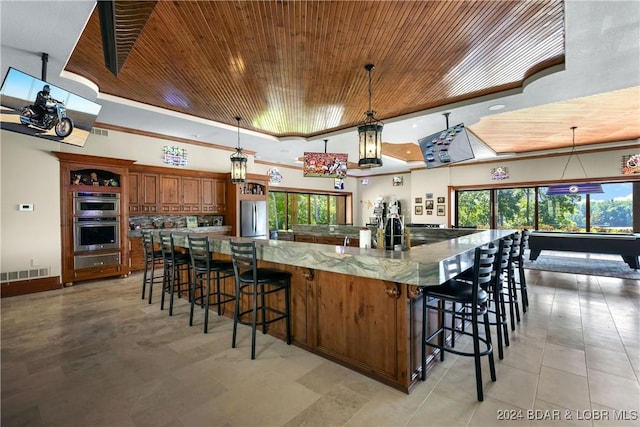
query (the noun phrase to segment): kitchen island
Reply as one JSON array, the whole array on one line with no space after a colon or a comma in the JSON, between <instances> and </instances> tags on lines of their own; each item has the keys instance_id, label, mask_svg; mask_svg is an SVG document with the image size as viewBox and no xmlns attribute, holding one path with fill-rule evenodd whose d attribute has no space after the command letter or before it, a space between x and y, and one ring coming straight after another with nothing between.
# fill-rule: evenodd
<instances>
[{"instance_id":1,"label":"kitchen island","mask_svg":"<svg viewBox=\"0 0 640 427\"><path fill-rule=\"evenodd\" d=\"M334 361L407 393L419 382L420 366L422 313L419 287L437 285L472 266L474 249L514 232L510 230L485 230L456 238L411 248L406 251L394 251L275 240L257 240L257 254L261 266L283 269L292 273L291 306L292 334L293 344ZM210 242L216 257L226 259L230 257L229 236L211 235ZM174 236L176 245L188 248L187 233L176 232ZM281 339L284 335L284 327L278 323L272 324L269 333ZM233 293L233 280L227 280L223 286ZM436 318L431 319L429 329L436 327ZM284 301L273 300L272 304L284 306ZM225 312L232 313L232 305Z\"/></svg>"}]
</instances>

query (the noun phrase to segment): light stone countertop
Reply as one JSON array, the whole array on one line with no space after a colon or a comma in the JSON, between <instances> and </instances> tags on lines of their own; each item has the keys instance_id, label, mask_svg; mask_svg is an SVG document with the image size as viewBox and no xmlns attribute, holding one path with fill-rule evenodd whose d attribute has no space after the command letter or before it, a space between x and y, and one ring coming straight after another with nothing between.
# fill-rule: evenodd
<instances>
[{"instance_id":1,"label":"light stone countertop","mask_svg":"<svg viewBox=\"0 0 640 427\"><path fill-rule=\"evenodd\" d=\"M482 230L471 234L434 243L414 247L406 251L394 251L277 240L257 239L257 258L266 261L363 277L367 277L420 286L430 286L442 283L460 272L472 267L475 247L482 246L511 234L516 230ZM210 235L211 251L230 255L229 236ZM188 247L187 236L189 232L177 231L173 233L175 246ZM233 237L239 241L249 241L252 239ZM155 233L163 230L154 230Z\"/></svg>"}]
</instances>

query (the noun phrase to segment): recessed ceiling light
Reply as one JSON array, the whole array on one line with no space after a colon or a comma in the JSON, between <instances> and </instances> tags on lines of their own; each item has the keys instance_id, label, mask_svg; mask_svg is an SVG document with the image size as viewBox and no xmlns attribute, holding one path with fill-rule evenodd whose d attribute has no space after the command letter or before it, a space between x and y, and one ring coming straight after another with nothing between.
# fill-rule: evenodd
<instances>
[{"instance_id":1,"label":"recessed ceiling light","mask_svg":"<svg viewBox=\"0 0 640 427\"><path fill-rule=\"evenodd\" d=\"M505 108L505 105L503 104L494 104L496 105L491 105L488 109L492 111L496 111Z\"/></svg>"}]
</instances>

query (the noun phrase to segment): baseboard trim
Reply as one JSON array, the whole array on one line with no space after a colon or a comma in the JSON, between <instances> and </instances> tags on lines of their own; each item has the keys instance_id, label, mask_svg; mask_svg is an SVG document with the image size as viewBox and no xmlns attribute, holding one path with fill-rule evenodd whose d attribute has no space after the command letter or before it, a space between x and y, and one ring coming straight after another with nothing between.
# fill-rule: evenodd
<instances>
[{"instance_id":1,"label":"baseboard trim","mask_svg":"<svg viewBox=\"0 0 640 427\"><path fill-rule=\"evenodd\" d=\"M62 285L59 280L59 277L47 277L45 278L40 278L20 281L4 282L0 283L0 298L10 297L27 294L52 290L61 289Z\"/></svg>"}]
</instances>

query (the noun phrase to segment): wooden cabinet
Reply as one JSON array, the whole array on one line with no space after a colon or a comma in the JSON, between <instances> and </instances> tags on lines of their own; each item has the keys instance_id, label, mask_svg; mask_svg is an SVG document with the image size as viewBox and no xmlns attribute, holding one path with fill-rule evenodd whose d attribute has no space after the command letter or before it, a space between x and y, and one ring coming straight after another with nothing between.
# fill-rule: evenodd
<instances>
[{"instance_id":1,"label":"wooden cabinet","mask_svg":"<svg viewBox=\"0 0 640 427\"><path fill-rule=\"evenodd\" d=\"M140 194L139 198L140 202L140 212L145 213L157 213L159 208L159 174L154 174L142 173L140 176Z\"/></svg>"},{"instance_id":2,"label":"wooden cabinet","mask_svg":"<svg viewBox=\"0 0 640 427\"><path fill-rule=\"evenodd\" d=\"M159 174L139 173L133 172L129 174L129 213L157 213L159 202Z\"/></svg>"},{"instance_id":3,"label":"wooden cabinet","mask_svg":"<svg viewBox=\"0 0 640 427\"><path fill-rule=\"evenodd\" d=\"M142 244L142 237L129 237L129 267L131 271L139 271L144 269L144 250Z\"/></svg>"},{"instance_id":4,"label":"wooden cabinet","mask_svg":"<svg viewBox=\"0 0 640 427\"><path fill-rule=\"evenodd\" d=\"M160 178L160 213L175 214L181 212L180 187L180 177L171 175L162 175Z\"/></svg>"},{"instance_id":5,"label":"wooden cabinet","mask_svg":"<svg viewBox=\"0 0 640 427\"><path fill-rule=\"evenodd\" d=\"M181 177L180 184L181 212L190 213L199 213L201 209L200 197L201 193L201 178L193 177Z\"/></svg>"},{"instance_id":6,"label":"wooden cabinet","mask_svg":"<svg viewBox=\"0 0 640 427\"><path fill-rule=\"evenodd\" d=\"M167 175L160 176L160 198L161 212L169 214L190 213L200 213L201 209L200 200L200 196L201 178Z\"/></svg>"},{"instance_id":7,"label":"wooden cabinet","mask_svg":"<svg viewBox=\"0 0 640 427\"><path fill-rule=\"evenodd\" d=\"M202 178L201 183L202 194L201 199L201 211L204 213L224 213L226 205L226 181L222 179Z\"/></svg>"},{"instance_id":8,"label":"wooden cabinet","mask_svg":"<svg viewBox=\"0 0 640 427\"><path fill-rule=\"evenodd\" d=\"M129 212L139 214L153 214L174 215L187 214L191 215L204 214L224 214L226 210L227 174L190 170L179 170L153 166L135 165L129 170Z\"/></svg>"}]
</instances>

